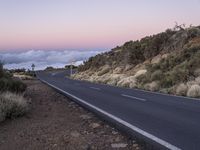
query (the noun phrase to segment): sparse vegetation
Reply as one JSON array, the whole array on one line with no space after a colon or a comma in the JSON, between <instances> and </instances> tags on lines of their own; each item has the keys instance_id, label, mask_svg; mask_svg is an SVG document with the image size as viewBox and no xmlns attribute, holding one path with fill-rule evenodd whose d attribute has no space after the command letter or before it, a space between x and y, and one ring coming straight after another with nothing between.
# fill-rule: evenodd
<instances>
[{"instance_id":1,"label":"sparse vegetation","mask_svg":"<svg viewBox=\"0 0 200 150\"><path fill-rule=\"evenodd\" d=\"M187 96L192 97L200 97L200 86L196 84L194 85L192 85L189 89L187 93Z\"/></svg>"},{"instance_id":2,"label":"sparse vegetation","mask_svg":"<svg viewBox=\"0 0 200 150\"><path fill-rule=\"evenodd\" d=\"M2 64L0 64L1 68L0 66L0 122L5 120L7 118L12 118L17 117L22 115L27 111L28 107L27 102L23 96L23 94L22 94L25 90L26 89L26 85L19 80L16 80L12 78L11 74L5 71Z\"/></svg>"},{"instance_id":3,"label":"sparse vegetation","mask_svg":"<svg viewBox=\"0 0 200 150\"><path fill-rule=\"evenodd\" d=\"M188 88L188 86L186 84L182 83L180 84L176 87L176 94L181 96L185 96L187 92Z\"/></svg>"},{"instance_id":4,"label":"sparse vegetation","mask_svg":"<svg viewBox=\"0 0 200 150\"><path fill-rule=\"evenodd\" d=\"M3 64L0 64L1 68L0 66L0 92L11 91L9 92L21 93L25 91L26 87L26 85L20 81L18 80L14 80L12 77L12 75L3 69Z\"/></svg>"},{"instance_id":5,"label":"sparse vegetation","mask_svg":"<svg viewBox=\"0 0 200 150\"><path fill-rule=\"evenodd\" d=\"M25 91L26 87L26 85L20 81L19 80L15 80L11 78L2 77L4 78L0 78L0 91L3 92L8 91L16 93L21 93Z\"/></svg>"},{"instance_id":6,"label":"sparse vegetation","mask_svg":"<svg viewBox=\"0 0 200 150\"><path fill-rule=\"evenodd\" d=\"M88 80L94 82L101 83L105 83L118 86L134 88L135 87L153 91L157 91L185 96L199 97L198 92L191 92L194 91L198 91L197 85L200 86L200 78L199 80L200 72L200 26L195 27L191 26L187 28L183 25L176 25L173 29L168 29L164 32L156 35L150 36L144 38L139 41L132 41L126 42L123 46L119 46L106 53L99 54L91 58L78 68L79 73L72 76L76 79ZM138 75L136 73L141 70L144 70L144 72ZM114 78L117 74L118 78Z\"/></svg>"}]
</instances>

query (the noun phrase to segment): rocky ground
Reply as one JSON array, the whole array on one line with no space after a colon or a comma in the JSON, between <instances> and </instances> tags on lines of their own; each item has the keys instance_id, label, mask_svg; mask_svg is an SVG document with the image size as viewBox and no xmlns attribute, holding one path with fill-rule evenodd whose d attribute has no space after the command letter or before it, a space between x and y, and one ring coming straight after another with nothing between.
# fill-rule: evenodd
<instances>
[{"instance_id":1,"label":"rocky ground","mask_svg":"<svg viewBox=\"0 0 200 150\"><path fill-rule=\"evenodd\" d=\"M23 117L12 120L8 120L0 124L0 150L46 150L44 149L52 150L50 149L59 150L69 150L100 149L104 150L115 149L130 149L137 150L144 149L134 140L129 138L107 124L86 110L82 108L62 95L54 91L54 90L37 80L29 80L25 81L28 86L25 96L29 99L31 99L30 110L28 114Z\"/></svg>"}]
</instances>

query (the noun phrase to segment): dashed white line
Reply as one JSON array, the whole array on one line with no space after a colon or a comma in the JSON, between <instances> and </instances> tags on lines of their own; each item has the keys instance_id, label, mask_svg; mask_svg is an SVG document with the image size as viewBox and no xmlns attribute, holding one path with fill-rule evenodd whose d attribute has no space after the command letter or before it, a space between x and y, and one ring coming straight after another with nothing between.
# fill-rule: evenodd
<instances>
[{"instance_id":1,"label":"dashed white line","mask_svg":"<svg viewBox=\"0 0 200 150\"><path fill-rule=\"evenodd\" d=\"M124 94L121 94L121 96L129 98L138 100L143 101L148 101L145 99L136 97Z\"/></svg>"},{"instance_id":2,"label":"dashed white line","mask_svg":"<svg viewBox=\"0 0 200 150\"><path fill-rule=\"evenodd\" d=\"M52 87L64 93L72 98L73 98L82 103L86 105L91 108L92 108L101 113L116 121L133 130L134 131L135 131L148 138L171 150L181 150L180 148L173 145L153 135L133 125L107 112L102 109L99 108L87 102L82 99L75 96L57 87L51 84L46 81L39 78L42 81Z\"/></svg>"},{"instance_id":3,"label":"dashed white line","mask_svg":"<svg viewBox=\"0 0 200 150\"><path fill-rule=\"evenodd\" d=\"M100 88L92 87L89 88L96 90L102 90Z\"/></svg>"}]
</instances>

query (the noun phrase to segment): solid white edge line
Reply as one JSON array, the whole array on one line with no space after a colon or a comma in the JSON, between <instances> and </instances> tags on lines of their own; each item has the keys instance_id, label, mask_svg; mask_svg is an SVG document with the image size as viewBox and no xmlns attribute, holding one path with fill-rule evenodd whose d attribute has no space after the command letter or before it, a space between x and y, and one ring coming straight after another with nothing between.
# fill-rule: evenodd
<instances>
[{"instance_id":1,"label":"solid white edge line","mask_svg":"<svg viewBox=\"0 0 200 150\"><path fill-rule=\"evenodd\" d=\"M96 90L102 90L100 88L92 87L89 88Z\"/></svg>"},{"instance_id":2,"label":"solid white edge line","mask_svg":"<svg viewBox=\"0 0 200 150\"><path fill-rule=\"evenodd\" d=\"M88 106L109 117L118 122L138 133L150 139L171 150L181 150L181 149L161 139L141 129L115 116L95 106L75 96L55 86L39 78L42 81L52 87L66 94L71 97Z\"/></svg>"},{"instance_id":3,"label":"solid white edge line","mask_svg":"<svg viewBox=\"0 0 200 150\"><path fill-rule=\"evenodd\" d=\"M142 101L147 101L147 100L142 98L131 96L132 95L121 94L121 96L128 98L134 99Z\"/></svg>"}]
</instances>

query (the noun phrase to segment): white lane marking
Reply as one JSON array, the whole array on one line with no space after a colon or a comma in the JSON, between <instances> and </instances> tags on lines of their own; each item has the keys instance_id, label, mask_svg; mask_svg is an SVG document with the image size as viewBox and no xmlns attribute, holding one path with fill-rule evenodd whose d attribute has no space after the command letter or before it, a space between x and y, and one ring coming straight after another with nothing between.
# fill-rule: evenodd
<instances>
[{"instance_id":1,"label":"white lane marking","mask_svg":"<svg viewBox=\"0 0 200 150\"><path fill-rule=\"evenodd\" d=\"M83 100L82 99L75 96L55 86L39 78L42 81L48 85L64 93L72 98L73 98L86 105L107 116L129 128L136 132L140 133L142 135L154 141L167 148L171 150L181 150L181 149L161 139L141 129L121 119L101 109Z\"/></svg>"},{"instance_id":2,"label":"white lane marking","mask_svg":"<svg viewBox=\"0 0 200 150\"><path fill-rule=\"evenodd\" d=\"M187 100L191 100L200 101L200 98L195 98L182 96L167 94L159 92L154 92L140 89L138 89L132 88L134 89L130 89L128 90L133 90L140 91L145 93L149 93L153 94L166 96L173 97L182 98ZM178 99L181 100L183 99Z\"/></svg>"},{"instance_id":3,"label":"white lane marking","mask_svg":"<svg viewBox=\"0 0 200 150\"><path fill-rule=\"evenodd\" d=\"M187 100L191 100L200 101L200 98L196 98L181 96L175 95L162 93L160 92L154 92L140 89L132 88L119 87L106 84L100 83L98 84L111 87L124 89L129 90L134 90L146 93L149 93L154 94L167 96L172 97L182 98ZM89 83L94 83L92 82L91 82ZM180 99L178 100L183 100L181 99Z\"/></svg>"},{"instance_id":4,"label":"white lane marking","mask_svg":"<svg viewBox=\"0 0 200 150\"><path fill-rule=\"evenodd\" d=\"M121 96L129 98L138 100L142 101L146 101L146 99L144 99L132 96L124 94L121 94Z\"/></svg>"},{"instance_id":5,"label":"white lane marking","mask_svg":"<svg viewBox=\"0 0 200 150\"><path fill-rule=\"evenodd\" d=\"M89 88L96 90L102 90L100 88L92 87Z\"/></svg>"}]
</instances>

